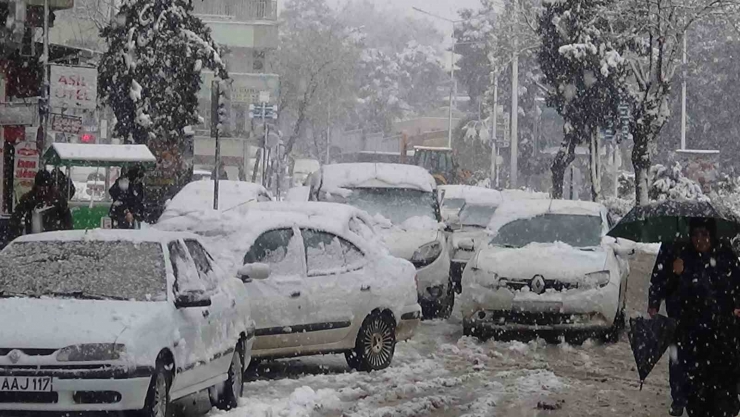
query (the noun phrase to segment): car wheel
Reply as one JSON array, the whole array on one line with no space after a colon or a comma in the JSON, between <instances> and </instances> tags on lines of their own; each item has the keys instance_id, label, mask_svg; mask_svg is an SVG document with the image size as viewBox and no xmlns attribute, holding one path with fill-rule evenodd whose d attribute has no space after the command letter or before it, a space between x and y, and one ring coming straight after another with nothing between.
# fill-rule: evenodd
<instances>
[{"instance_id":1,"label":"car wheel","mask_svg":"<svg viewBox=\"0 0 740 417\"><path fill-rule=\"evenodd\" d=\"M617 312L613 325L602 334L602 340L606 343L618 343L621 333L625 327L625 318L624 307Z\"/></svg>"},{"instance_id":2,"label":"car wheel","mask_svg":"<svg viewBox=\"0 0 740 417\"><path fill-rule=\"evenodd\" d=\"M217 407L222 410L229 410L237 407L239 398L241 398L243 393L243 383L244 367L243 363L245 355L244 348L244 343L240 340L237 344L232 359L231 364L228 370L228 377L224 384L223 392L218 401Z\"/></svg>"},{"instance_id":3,"label":"car wheel","mask_svg":"<svg viewBox=\"0 0 740 417\"><path fill-rule=\"evenodd\" d=\"M374 313L366 317L358 333L355 349L345 354L346 359L349 366L357 370L364 371L369 371L385 369L390 365L394 354L396 341L395 334L396 325L394 320L386 314Z\"/></svg>"},{"instance_id":4,"label":"car wheel","mask_svg":"<svg viewBox=\"0 0 740 417\"><path fill-rule=\"evenodd\" d=\"M171 412L171 407L169 391L172 378L170 372L163 361L158 361L155 369L155 373L152 377L145 402L145 406L141 414L145 417L169 417Z\"/></svg>"}]
</instances>

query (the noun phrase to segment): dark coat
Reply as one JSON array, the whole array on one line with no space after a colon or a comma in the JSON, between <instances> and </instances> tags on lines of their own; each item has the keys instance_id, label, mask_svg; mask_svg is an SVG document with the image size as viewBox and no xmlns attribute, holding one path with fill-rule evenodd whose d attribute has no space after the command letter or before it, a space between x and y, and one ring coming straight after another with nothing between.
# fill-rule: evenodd
<instances>
[{"instance_id":1,"label":"dark coat","mask_svg":"<svg viewBox=\"0 0 740 417\"><path fill-rule=\"evenodd\" d=\"M73 183L73 181L69 178L59 169L55 168L51 173L52 178L57 191L63 199L70 200L74 196L76 192L76 188Z\"/></svg>"},{"instance_id":2,"label":"dark coat","mask_svg":"<svg viewBox=\"0 0 740 417\"><path fill-rule=\"evenodd\" d=\"M681 251L682 248L665 243L661 245L652 273L650 281L648 307L658 310L664 300L666 304L666 311L669 317L674 318L678 318L680 311L678 292L679 282L679 276L673 273L673 263L677 256Z\"/></svg>"},{"instance_id":3,"label":"dark coat","mask_svg":"<svg viewBox=\"0 0 740 417\"><path fill-rule=\"evenodd\" d=\"M47 208L42 215L42 227L44 232L64 230L71 230L73 226L72 216L67 203L67 200L57 193L53 192L50 198L45 200L38 195L36 187L29 192L22 196L19 202L14 209L10 222L11 240L23 234L29 234L33 232L33 226L32 222L34 210Z\"/></svg>"},{"instance_id":4,"label":"dark coat","mask_svg":"<svg viewBox=\"0 0 740 417\"><path fill-rule=\"evenodd\" d=\"M733 314L734 309L740 308L740 266L737 258L731 250L720 247L707 254L701 254L692 249L683 250L680 257L684 262L684 271L679 280L678 292L680 313L677 335L679 358L691 384L689 391L702 389L709 384L714 385L733 384L737 382L739 365L737 343L738 323Z\"/></svg>"},{"instance_id":5,"label":"dark coat","mask_svg":"<svg viewBox=\"0 0 740 417\"><path fill-rule=\"evenodd\" d=\"M116 228L133 228L134 224L128 224L125 220L126 212L132 213L136 221L141 221L144 217L144 187L142 181L130 181L128 188L124 191L120 185L122 178L119 178L109 190L109 193L113 201L110 209L109 214Z\"/></svg>"}]
</instances>

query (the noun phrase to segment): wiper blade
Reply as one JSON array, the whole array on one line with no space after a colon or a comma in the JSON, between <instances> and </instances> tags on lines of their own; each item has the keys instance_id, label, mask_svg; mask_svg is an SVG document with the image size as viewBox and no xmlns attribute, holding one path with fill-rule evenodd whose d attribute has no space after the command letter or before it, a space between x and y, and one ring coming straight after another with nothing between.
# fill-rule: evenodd
<instances>
[{"instance_id":1,"label":"wiper blade","mask_svg":"<svg viewBox=\"0 0 740 417\"><path fill-rule=\"evenodd\" d=\"M123 297L108 295L104 295L87 293L83 291L72 291L68 292L48 292L43 295L50 295L60 297L67 297L80 299L93 300L104 300L108 299L119 300L128 300L127 298Z\"/></svg>"}]
</instances>

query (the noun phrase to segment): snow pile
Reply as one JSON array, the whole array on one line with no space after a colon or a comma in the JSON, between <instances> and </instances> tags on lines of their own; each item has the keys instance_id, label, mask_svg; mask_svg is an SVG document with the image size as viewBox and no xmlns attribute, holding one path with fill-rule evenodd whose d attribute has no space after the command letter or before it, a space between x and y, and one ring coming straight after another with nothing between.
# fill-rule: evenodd
<instances>
[{"instance_id":1,"label":"snow pile","mask_svg":"<svg viewBox=\"0 0 740 417\"><path fill-rule=\"evenodd\" d=\"M334 164L324 166L321 171L321 189L359 188L408 188L428 192L436 191L436 182L429 172L418 166L396 164L374 163L355 163L351 164Z\"/></svg>"},{"instance_id":2,"label":"snow pile","mask_svg":"<svg viewBox=\"0 0 740 417\"><path fill-rule=\"evenodd\" d=\"M548 370L527 370L523 371L524 375L519 377L515 380L516 384L516 389L520 394L529 395L542 392L543 391L557 391L568 386L563 382L552 372Z\"/></svg>"},{"instance_id":3,"label":"snow pile","mask_svg":"<svg viewBox=\"0 0 740 417\"><path fill-rule=\"evenodd\" d=\"M247 410L250 417L272 417L276 416L287 417L309 417L314 416L316 411L331 411L340 409L341 400L338 391L331 389L320 389L316 391L308 386L301 386L293 391L287 398L276 398L259 401L249 397L242 398L240 401L240 406ZM229 414L241 415L242 410L237 410Z\"/></svg>"}]
</instances>

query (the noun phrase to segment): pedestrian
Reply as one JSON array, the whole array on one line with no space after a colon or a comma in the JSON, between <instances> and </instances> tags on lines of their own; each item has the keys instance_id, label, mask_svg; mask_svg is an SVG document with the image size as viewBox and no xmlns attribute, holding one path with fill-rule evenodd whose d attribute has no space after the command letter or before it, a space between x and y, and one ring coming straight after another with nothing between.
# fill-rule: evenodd
<instances>
[{"instance_id":1,"label":"pedestrian","mask_svg":"<svg viewBox=\"0 0 740 417\"><path fill-rule=\"evenodd\" d=\"M21 197L13 212L10 222L11 239L24 234L38 233L51 231L68 230L73 228L72 216L66 200L56 190L50 172L41 169L35 176L33 189Z\"/></svg>"},{"instance_id":2,"label":"pedestrian","mask_svg":"<svg viewBox=\"0 0 740 417\"><path fill-rule=\"evenodd\" d=\"M672 267L677 255L681 253L681 246L663 243L660 247L652 273L650 283L648 305L648 313L651 318L658 314L663 301L665 301L666 312L669 318L678 320L680 315L680 301L678 292L679 284L679 276L673 272ZM669 361L669 378L672 401L669 411L670 416L682 416L686 405L684 382L684 376L678 358L672 357Z\"/></svg>"},{"instance_id":3,"label":"pedestrian","mask_svg":"<svg viewBox=\"0 0 740 417\"><path fill-rule=\"evenodd\" d=\"M673 272L680 276L678 284L679 314L677 333L678 358L684 375L686 409L690 417L736 417L740 409L737 384L739 380L737 342L737 320L740 315L740 268L737 258L731 249L717 240L716 225L712 219L693 219L690 223L691 244L687 246L673 262Z\"/></svg>"},{"instance_id":4,"label":"pedestrian","mask_svg":"<svg viewBox=\"0 0 740 417\"><path fill-rule=\"evenodd\" d=\"M139 165L130 166L124 174L116 180L109 190L109 193L113 201L109 213L114 228L123 229L133 229L138 227L138 223L144 218L144 206L143 199L144 195L143 178L144 171Z\"/></svg>"},{"instance_id":5,"label":"pedestrian","mask_svg":"<svg viewBox=\"0 0 740 417\"><path fill-rule=\"evenodd\" d=\"M57 165L51 173L53 181L54 187L61 197L69 201L72 199L76 192L76 188L73 183L73 181L64 174L61 169Z\"/></svg>"}]
</instances>

